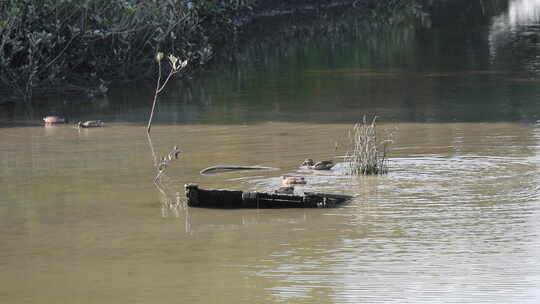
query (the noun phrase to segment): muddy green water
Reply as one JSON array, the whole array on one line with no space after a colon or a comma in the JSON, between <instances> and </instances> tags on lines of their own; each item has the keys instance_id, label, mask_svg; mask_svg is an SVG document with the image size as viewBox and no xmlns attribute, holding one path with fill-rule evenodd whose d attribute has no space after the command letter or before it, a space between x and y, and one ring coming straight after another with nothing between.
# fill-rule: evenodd
<instances>
[{"instance_id":1,"label":"muddy green water","mask_svg":"<svg viewBox=\"0 0 540 304\"><path fill-rule=\"evenodd\" d=\"M214 72L186 87L171 90L162 101L150 142L144 130L151 85L113 89L108 99L89 102L62 100L37 109L29 121L22 116L0 128L0 303L455 303L538 303L540 296L540 97L536 35L540 19L540 1L510 1L508 8L466 33L454 28L400 29L373 38L354 34L315 38L284 48L269 48L263 44L245 50L243 62ZM309 183L302 189L359 195L350 203L337 209L225 210L167 207L165 203L183 199L183 184L190 182L206 187L271 191L277 187L282 174L304 175ZM304 158L341 160L347 149L347 131L365 112L380 115L379 132L395 128L389 175L377 177L346 177L341 164L329 172L307 172L297 167ZM43 127L36 118L60 107L75 119L103 118L106 128L77 130L70 125ZM165 155L177 143L184 152L163 177L163 193L153 183L155 159ZM201 176L199 170L217 164L277 166L277 171L237 172Z\"/></svg>"}]
</instances>

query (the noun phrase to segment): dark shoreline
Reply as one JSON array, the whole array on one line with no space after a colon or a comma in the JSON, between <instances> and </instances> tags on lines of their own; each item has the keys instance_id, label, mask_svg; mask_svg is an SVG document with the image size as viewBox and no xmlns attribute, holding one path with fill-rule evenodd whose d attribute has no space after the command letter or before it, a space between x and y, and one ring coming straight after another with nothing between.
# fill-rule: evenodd
<instances>
[{"instance_id":1,"label":"dark shoreline","mask_svg":"<svg viewBox=\"0 0 540 304\"><path fill-rule=\"evenodd\" d=\"M258 21L271 22L278 24L280 20L291 19L307 21L315 19L319 16L340 9L357 8L368 8L368 3L374 0L286 0L282 1L270 0L259 0L256 4L248 9L240 9L234 14L232 23L238 28L232 32L227 28L217 27L210 22L203 26L210 33L208 43L213 46L218 59L223 54L232 54L240 41L247 41L253 39L253 32L261 30ZM34 94L44 96L79 95L93 95L99 84L94 81L78 81L79 76L84 80L87 75L82 74L78 75L74 74L72 80L78 80L74 83L70 81L56 86L34 87ZM152 79L154 66L147 63L141 65L142 73L135 74L137 78L124 78L101 76L109 83L115 84L128 83L145 79ZM197 64L189 69L188 77L196 75L215 64L219 64L220 60L211 60L202 64ZM1 98L0 103L17 102L19 97L7 97L10 89L0 86L0 92L5 96Z\"/></svg>"}]
</instances>

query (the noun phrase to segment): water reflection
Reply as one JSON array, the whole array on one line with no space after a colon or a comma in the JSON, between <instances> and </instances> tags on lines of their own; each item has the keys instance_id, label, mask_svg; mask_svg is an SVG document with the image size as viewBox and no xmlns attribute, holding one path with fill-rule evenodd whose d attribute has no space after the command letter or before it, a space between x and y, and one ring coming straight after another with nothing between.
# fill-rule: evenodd
<instances>
[{"instance_id":1,"label":"water reflection","mask_svg":"<svg viewBox=\"0 0 540 304\"><path fill-rule=\"evenodd\" d=\"M537 24L540 20L540 0L510 0L507 16L507 22L511 29L516 29L521 26L533 26ZM497 20L493 21L497 23Z\"/></svg>"},{"instance_id":2,"label":"water reflection","mask_svg":"<svg viewBox=\"0 0 540 304\"><path fill-rule=\"evenodd\" d=\"M518 64L522 66L536 77L540 74L540 58L538 58L538 43L540 39L539 24L540 26L540 1L536 0L511 0L507 12L493 18L490 28L488 37L491 60L497 66L512 64Z\"/></svg>"},{"instance_id":3,"label":"water reflection","mask_svg":"<svg viewBox=\"0 0 540 304\"><path fill-rule=\"evenodd\" d=\"M165 105L167 114L161 117L163 123L178 123L198 121L208 123L250 123L264 121L355 122L366 113L375 113L388 120L422 122L477 121L536 121L540 116L540 107L536 101L540 95L540 91L531 78L531 72L536 70L537 62L534 41L526 44L516 43L516 39L504 38L511 32L506 15L495 18L488 33L485 27L477 26L464 31L444 31L438 28L427 31L418 31L411 27L376 27L357 17L343 17L344 22L326 20L334 30L325 31L325 40L310 34L298 35L302 30L292 25L280 27L268 34L266 39L259 39L241 49L233 64L218 67L202 81L192 85L189 101L171 102ZM511 3L512 9L534 14L525 1Z\"/></svg>"},{"instance_id":4,"label":"water reflection","mask_svg":"<svg viewBox=\"0 0 540 304\"><path fill-rule=\"evenodd\" d=\"M173 149L165 156L161 158L158 158L150 134L147 134L147 138L148 146L152 156L154 168L156 175L153 180L154 185L158 191L161 204L161 214L163 218L171 216L179 218L180 214L179 211L185 210L187 208L186 201L183 194L176 192L174 196L172 195L173 191L171 185L174 184L166 174L166 172L172 161L176 160L181 151L179 150L178 145L175 145Z\"/></svg>"}]
</instances>

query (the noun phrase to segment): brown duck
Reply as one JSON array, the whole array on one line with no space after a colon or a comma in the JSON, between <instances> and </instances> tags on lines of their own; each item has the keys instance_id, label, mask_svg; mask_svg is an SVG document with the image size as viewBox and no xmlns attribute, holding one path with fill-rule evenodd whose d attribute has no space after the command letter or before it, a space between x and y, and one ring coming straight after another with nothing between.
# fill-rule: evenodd
<instances>
[{"instance_id":1,"label":"brown duck","mask_svg":"<svg viewBox=\"0 0 540 304\"><path fill-rule=\"evenodd\" d=\"M283 175L285 176L281 176L281 183L282 187L289 187L293 185L302 185L307 183L304 177L293 176Z\"/></svg>"},{"instance_id":2,"label":"brown duck","mask_svg":"<svg viewBox=\"0 0 540 304\"><path fill-rule=\"evenodd\" d=\"M292 186L283 186L278 189L274 191L277 194L293 194L294 192L294 187Z\"/></svg>"},{"instance_id":3,"label":"brown duck","mask_svg":"<svg viewBox=\"0 0 540 304\"><path fill-rule=\"evenodd\" d=\"M77 127L80 128L89 128L102 127L104 126L104 122L100 120L92 120L88 121L80 121L77 123Z\"/></svg>"},{"instance_id":4,"label":"brown duck","mask_svg":"<svg viewBox=\"0 0 540 304\"><path fill-rule=\"evenodd\" d=\"M309 158L303 162L301 166L306 167L310 169L317 170L329 170L336 165L335 164L335 163L331 161L326 160L317 162L315 163L313 159Z\"/></svg>"}]
</instances>

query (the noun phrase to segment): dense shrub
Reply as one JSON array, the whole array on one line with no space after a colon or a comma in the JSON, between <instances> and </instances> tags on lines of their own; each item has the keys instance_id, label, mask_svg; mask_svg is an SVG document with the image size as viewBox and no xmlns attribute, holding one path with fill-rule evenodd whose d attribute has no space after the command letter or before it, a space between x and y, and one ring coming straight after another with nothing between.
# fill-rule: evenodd
<instances>
[{"instance_id":1,"label":"dense shrub","mask_svg":"<svg viewBox=\"0 0 540 304\"><path fill-rule=\"evenodd\" d=\"M152 67L151 61L157 51L176 54L192 63L205 64L213 55L213 45L220 37L211 34L219 27L221 33L226 32L235 33L239 25L235 21L235 14L248 7L254 0L115 0L6 0L0 2L0 79L3 85L25 99L30 101L33 88L68 83L97 83L99 78L131 78Z\"/></svg>"},{"instance_id":2,"label":"dense shrub","mask_svg":"<svg viewBox=\"0 0 540 304\"><path fill-rule=\"evenodd\" d=\"M291 1L253 0L44 0L1 0L0 5L0 90L6 88L29 103L35 88L83 88L89 86L98 87L102 80L131 79L145 75L156 66L151 62L158 51L176 55L183 60L189 60L190 68L206 63L212 58L219 43L229 43L242 26L239 16L249 16L251 7L256 3L260 6L270 8L274 5L298 5L302 3L323 3L331 0L297 0ZM356 6L371 6L370 24L395 24L419 12L416 0L350 0Z\"/></svg>"}]
</instances>

